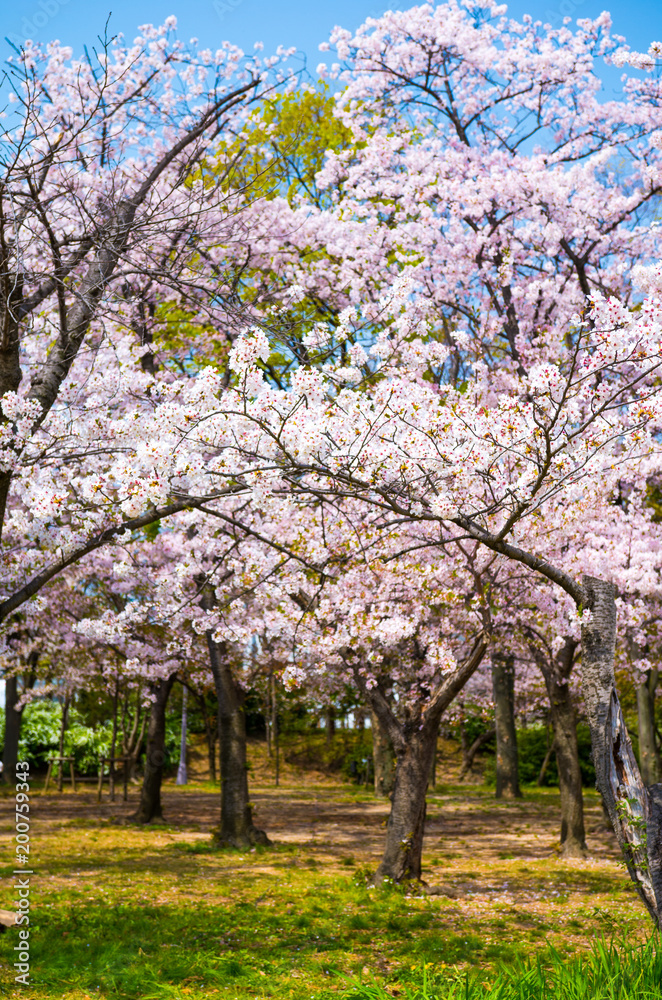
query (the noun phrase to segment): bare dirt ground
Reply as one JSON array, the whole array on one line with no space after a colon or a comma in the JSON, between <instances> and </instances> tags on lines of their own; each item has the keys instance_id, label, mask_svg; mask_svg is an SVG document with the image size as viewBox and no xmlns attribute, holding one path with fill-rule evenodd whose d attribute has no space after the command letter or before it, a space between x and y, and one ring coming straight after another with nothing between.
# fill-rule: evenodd
<instances>
[{"instance_id":1,"label":"bare dirt ground","mask_svg":"<svg viewBox=\"0 0 662 1000\"><path fill-rule=\"evenodd\" d=\"M371 790L339 781L335 776L294 767L281 760L279 788L274 785L274 762L267 757L264 745L256 741L249 746L251 795L256 824L266 830L273 841L314 849L332 865L351 856L358 865L375 866L380 858L390 802L371 796ZM472 860L483 863L506 860L558 862L559 812L558 792L553 789L530 789L520 801L495 800L493 792L474 779L459 785L456 777L459 761L454 747L449 743L437 774L437 788L429 793L425 846L425 857L430 877L448 868L448 862ZM37 791L31 809L34 830L54 833L63 826L93 823L126 825L137 807L139 785L130 784L128 802L123 802L121 786L117 789L114 803L109 801L107 784L98 803L95 784L85 783L73 794L66 784L62 793ZM202 753L197 751L189 769L191 784L180 789L171 778L164 783L163 802L167 827L184 835L207 834L219 823L220 793L208 780ZM616 839L604 819L596 793L589 789L585 795L589 864L603 861L620 865ZM13 822L12 799L0 799L0 832L8 832Z\"/></svg>"}]
</instances>

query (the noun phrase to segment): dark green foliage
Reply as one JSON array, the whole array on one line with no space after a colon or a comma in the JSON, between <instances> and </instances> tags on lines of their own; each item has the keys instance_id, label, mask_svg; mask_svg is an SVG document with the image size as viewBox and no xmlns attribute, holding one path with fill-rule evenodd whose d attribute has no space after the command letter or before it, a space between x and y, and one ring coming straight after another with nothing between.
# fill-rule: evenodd
<instances>
[{"instance_id":1,"label":"dark green foliage","mask_svg":"<svg viewBox=\"0 0 662 1000\"><path fill-rule=\"evenodd\" d=\"M62 707L58 701L35 701L24 708L19 746L19 759L29 761L32 770L45 771L48 765L48 758L59 753ZM98 774L99 757L109 755L112 742L112 721L89 723L86 714L76 707L71 707L64 742L64 752L66 756L74 756L75 773L81 776L92 776ZM169 715L166 724L166 770L176 764L179 756L180 728L180 716ZM0 713L0 738L4 743L4 713ZM117 753L121 753L121 736L118 732Z\"/></svg>"},{"instance_id":2,"label":"dark green foliage","mask_svg":"<svg viewBox=\"0 0 662 1000\"><path fill-rule=\"evenodd\" d=\"M518 729L517 734L519 773L521 784L533 784L537 782L552 735L551 726L548 732L542 724ZM579 756L583 785L587 787L595 787L595 770L592 762L590 732L586 724L580 723L577 728ZM559 779L555 755L552 753L542 784L546 786L558 786ZM495 782L494 745L488 748L489 756L484 767L484 780L492 786Z\"/></svg>"},{"instance_id":3,"label":"dark green foliage","mask_svg":"<svg viewBox=\"0 0 662 1000\"><path fill-rule=\"evenodd\" d=\"M451 730L454 739L461 740L462 731L469 746L480 736L494 726L494 714L493 710L487 711L477 706L468 705L464 707L462 721L454 724Z\"/></svg>"},{"instance_id":4,"label":"dark green foliage","mask_svg":"<svg viewBox=\"0 0 662 1000\"><path fill-rule=\"evenodd\" d=\"M48 757L58 754L62 713L62 707L58 702L46 701L37 701L26 706L23 713L18 759L27 760L33 770L46 770ZM69 724L65 734L64 747L65 755L75 757L75 772L82 775L98 773L98 761L100 754L109 754L113 725L109 722L94 726L88 726L77 708L71 708L69 714ZM2 737L4 742L4 716L2 716Z\"/></svg>"},{"instance_id":5,"label":"dark green foliage","mask_svg":"<svg viewBox=\"0 0 662 1000\"><path fill-rule=\"evenodd\" d=\"M372 755L372 740L370 732L351 732L350 738L339 741L336 736L336 743L340 742L339 748L341 757L340 772L345 779L350 780L358 784L370 785L374 779L374 773Z\"/></svg>"},{"instance_id":6,"label":"dark green foliage","mask_svg":"<svg viewBox=\"0 0 662 1000\"><path fill-rule=\"evenodd\" d=\"M362 731L349 730L338 730L329 742L324 731L314 731L295 738L283 737L283 747L286 761L303 768L342 775L346 779L361 784L370 783L372 779L372 738L370 729Z\"/></svg>"}]
</instances>

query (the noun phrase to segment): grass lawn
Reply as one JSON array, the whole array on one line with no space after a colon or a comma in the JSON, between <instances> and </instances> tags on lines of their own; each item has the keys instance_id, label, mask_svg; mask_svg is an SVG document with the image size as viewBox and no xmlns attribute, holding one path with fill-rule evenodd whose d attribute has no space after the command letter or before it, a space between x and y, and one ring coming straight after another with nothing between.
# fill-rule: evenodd
<instances>
[{"instance_id":1,"label":"grass lawn","mask_svg":"<svg viewBox=\"0 0 662 1000\"><path fill-rule=\"evenodd\" d=\"M489 982L498 966L541 956L546 961L551 945L564 961L585 951L600 937L634 944L650 936L649 920L617 856L613 837L604 827L595 794L587 794L589 839L594 855L586 862L562 862L555 853L558 795L554 790L528 789L524 801L495 803L492 790L479 785L445 785L430 794L425 856L427 895L407 895L397 888L370 889L366 876L378 861L387 806L364 790L286 768L281 787L273 789L267 768L255 764L253 787L257 816L275 841L273 847L242 853L210 850L210 828L217 822L218 790L201 781L180 789L167 782L164 799L169 825L140 830L126 821L136 801L97 804L91 789L32 797L32 843L35 854L31 904L31 986L17 986L13 980L15 930L0 938L0 987L7 996L77 1000L85 998L288 998L308 1000L355 992L351 983L364 982L362 997L384 987L395 997L425 981L442 989L465 982L465 972ZM13 801L2 800L1 839L13 853ZM11 867L2 870L2 907L12 909Z\"/></svg>"}]
</instances>

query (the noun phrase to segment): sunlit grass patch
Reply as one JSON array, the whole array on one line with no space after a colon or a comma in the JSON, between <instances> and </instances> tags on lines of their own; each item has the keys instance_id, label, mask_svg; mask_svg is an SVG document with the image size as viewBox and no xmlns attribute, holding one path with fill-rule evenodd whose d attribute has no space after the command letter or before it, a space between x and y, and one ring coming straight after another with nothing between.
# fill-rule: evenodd
<instances>
[{"instance_id":1,"label":"sunlit grass patch","mask_svg":"<svg viewBox=\"0 0 662 1000\"><path fill-rule=\"evenodd\" d=\"M429 886L371 888L381 837L382 803L366 796L366 807L329 783L316 798L300 796L297 788L278 789L270 807L277 823L273 846L242 851L214 849L209 832L197 830L189 823L146 828L106 820L94 823L83 808L78 818L58 817L55 799L48 817L36 811L37 874L33 884L32 988L20 990L23 1000L147 1000L164 997L179 1000L328 1000L341 997L359 977L393 997L405 997L407 989L422 995L421 969L426 966L426 983L444 1000L447 985L493 983L499 965L549 960L549 944L570 960L600 934L640 939L646 918L622 868L603 855L588 863L566 864L548 854L499 858L491 838L489 809L505 829L514 824L537 833L548 810L554 823L554 794L546 789L537 802L497 804L482 787L468 802L464 788L452 786L435 800L436 831L427 835L423 874ZM14 985L11 971L13 931L0 938L0 982L11 998ZM195 807L217 817L217 791ZM462 836L450 835L443 827L457 815L464 825ZM287 828L283 818L288 807L295 825ZM591 993L580 993L571 1000L594 1000ZM366 849L364 835L374 837Z\"/></svg>"},{"instance_id":2,"label":"sunlit grass patch","mask_svg":"<svg viewBox=\"0 0 662 1000\"><path fill-rule=\"evenodd\" d=\"M455 968L441 968L433 962L424 962L409 976L401 978L401 985L392 984L387 988L373 980L355 983L343 995L342 1000L391 1000L394 994L410 1000L658 1000L662 993L662 951L659 938L656 934L644 945L636 946L597 941L590 953L570 960L554 949L535 961L513 961L510 967L503 967L489 976Z\"/></svg>"}]
</instances>

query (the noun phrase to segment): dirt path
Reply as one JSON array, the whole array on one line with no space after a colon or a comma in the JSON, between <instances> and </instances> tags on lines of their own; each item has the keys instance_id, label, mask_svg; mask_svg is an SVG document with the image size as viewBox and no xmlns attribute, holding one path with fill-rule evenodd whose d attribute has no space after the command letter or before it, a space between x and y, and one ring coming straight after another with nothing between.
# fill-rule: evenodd
<instances>
[{"instance_id":1,"label":"dirt path","mask_svg":"<svg viewBox=\"0 0 662 1000\"><path fill-rule=\"evenodd\" d=\"M430 794L425 843L425 863L434 870L448 866L444 862L470 857L484 863L499 860L556 860L558 856L558 795L552 790L537 791L518 801L496 801L483 786L453 787ZM360 865L374 865L379 860L389 808L388 802L370 797L368 793L324 779L314 784L306 776L299 781L290 779L278 788L255 785L251 794L257 824L263 827L274 841L316 850L331 865L350 856ZM65 826L94 823L127 825L138 803L138 790L132 786L126 804L119 794L112 804L105 793L101 804L92 790L38 793L32 801L32 820L35 832L53 833ZM167 826L184 836L209 833L219 820L219 793L191 785L183 789L167 781L162 792ZM595 793L586 794L587 830L592 859L617 861L618 855L614 834L605 826ZM0 804L0 830L8 834L12 827L11 801L5 798Z\"/></svg>"}]
</instances>

